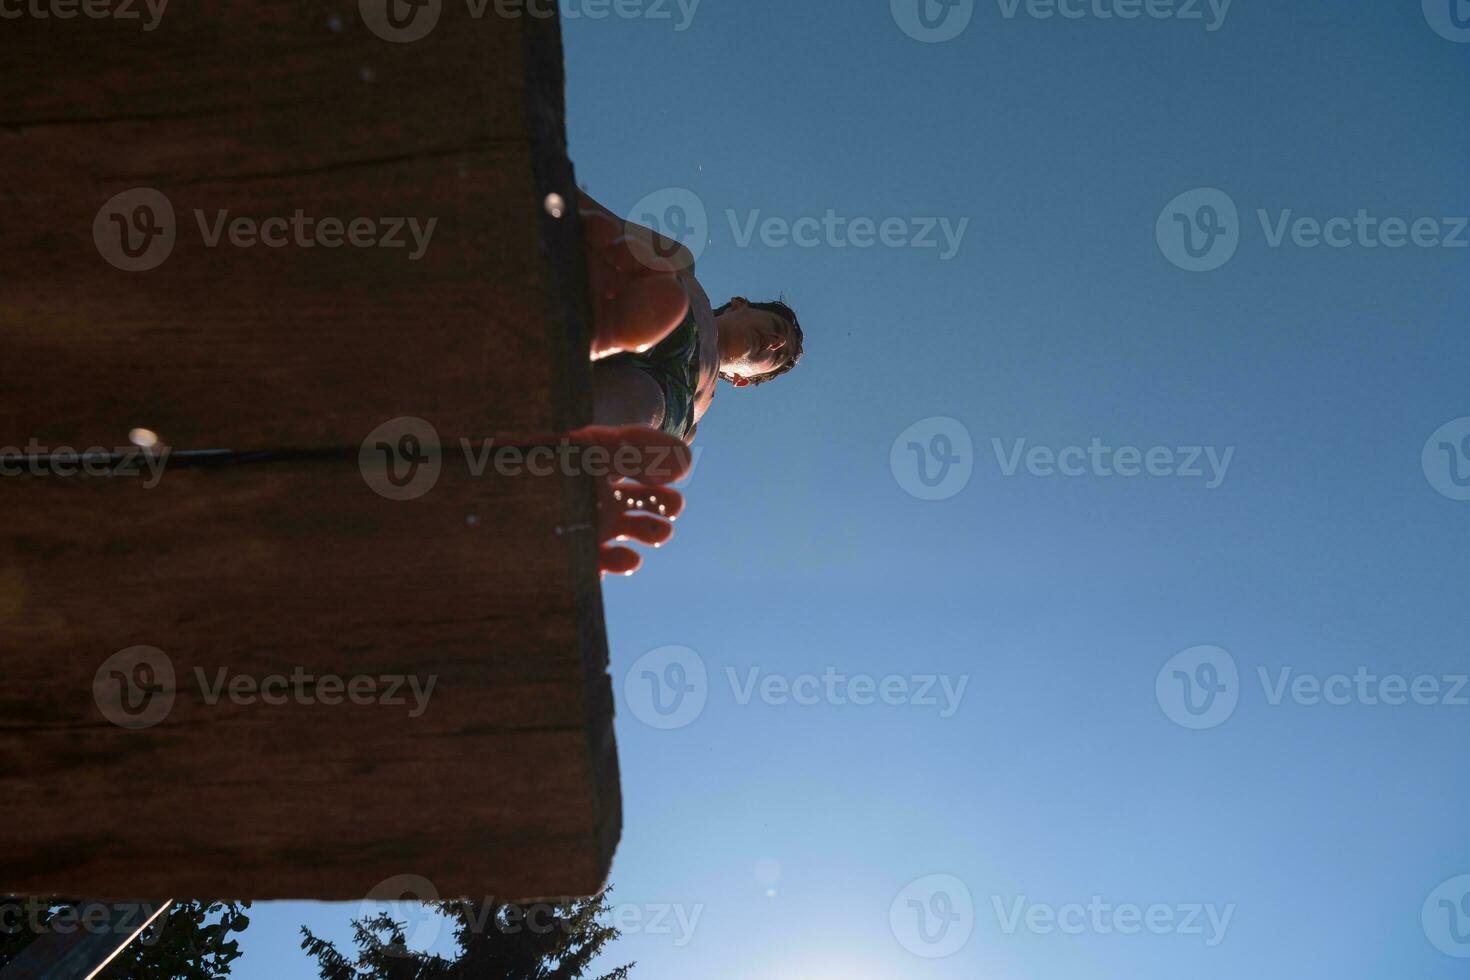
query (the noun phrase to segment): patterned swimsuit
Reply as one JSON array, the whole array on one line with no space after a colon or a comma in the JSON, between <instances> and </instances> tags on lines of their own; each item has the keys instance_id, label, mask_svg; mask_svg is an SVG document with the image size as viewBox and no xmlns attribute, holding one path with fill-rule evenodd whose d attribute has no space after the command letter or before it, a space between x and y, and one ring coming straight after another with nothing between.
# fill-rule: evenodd
<instances>
[{"instance_id":1,"label":"patterned swimsuit","mask_svg":"<svg viewBox=\"0 0 1470 980\"><path fill-rule=\"evenodd\" d=\"M622 353L608 359L629 364L644 371L659 384L664 396L664 410L661 430L686 441L691 437L696 428L695 401L700 375L700 356L699 328L692 307L681 324L654 347L642 354Z\"/></svg>"}]
</instances>

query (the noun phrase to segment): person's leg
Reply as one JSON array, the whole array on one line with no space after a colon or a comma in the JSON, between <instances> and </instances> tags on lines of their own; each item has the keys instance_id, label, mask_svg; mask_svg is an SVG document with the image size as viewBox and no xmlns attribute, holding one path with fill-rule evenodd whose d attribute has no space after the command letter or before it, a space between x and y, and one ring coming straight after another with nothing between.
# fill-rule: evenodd
<instances>
[{"instance_id":1,"label":"person's leg","mask_svg":"<svg viewBox=\"0 0 1470 980\"><path fill-rule=\"evenodd\" d=\"M645 352L679 326L689 311L689 298L672 263L655 255L649 246L626 235L622 226L602 210L587 208L580 211L594 320L591 358L595 360L626 351Z\"/></svg>"}]
</instances>

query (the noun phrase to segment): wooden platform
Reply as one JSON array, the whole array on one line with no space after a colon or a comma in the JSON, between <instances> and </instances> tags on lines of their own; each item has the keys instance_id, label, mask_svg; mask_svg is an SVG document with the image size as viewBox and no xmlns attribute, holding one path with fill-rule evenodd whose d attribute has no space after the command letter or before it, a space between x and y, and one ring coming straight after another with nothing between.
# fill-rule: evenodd
<instances>
[{"instance_id":1,"label":"wooden platform","mask_svg":"<svg viewBox=\"0 0 1470 980\"><path fill-rule=\"evenodd\" d=\"M585 477L471 474L459 440L548 440L589 420L587 329L575 214L546 207L548 195L576 196L563 130L560 34L556 19L472 17L464 4L443 3L427 36L403 43L379 37L356 2L218 0L166 10L154 29L118 19L8 20L0 82L0 334L0 449L31 454L0 478L0 663L8 682L0 688L0 892L119 898L361 898L389 877L419 875L443 895L548 896L590 894L604 882L621 823L590 482ZM428 492L390 500L364 461L400 417L424 418L444 444L441 475ZM159 478L55 474L35 459L73 450L125 451L135 430L151 430L175 453ZM330 704L331 677L435 678L425 711L400 681L402 704ZM255 681L303 673L316 679L278 705L207 696L219 676ZM133 680L170 705L155 725L124 727L108 719ZM98 677L110 656L138 646L160 650L175 675L171 687L136 665ZM347 229L378 242L398 219L403 248L352 244ZM250 242L249 228L281 230L278 246ZM417 250L406 219L434 229ZM342 222L344 243L330 248L329 217ZM316 230L299 236L290 223L298 211Z\"/></svg>"}]
</instances>

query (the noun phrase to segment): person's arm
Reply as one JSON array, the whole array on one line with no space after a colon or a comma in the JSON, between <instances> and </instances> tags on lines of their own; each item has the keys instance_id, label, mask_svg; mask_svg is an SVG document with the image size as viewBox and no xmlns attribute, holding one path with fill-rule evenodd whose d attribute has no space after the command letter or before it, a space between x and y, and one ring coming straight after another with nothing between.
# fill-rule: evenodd
<instances>
[{"instance_id":1,"label":"person's arm","mask_svg":"<svg viewBox=\"0 0 1470 980\"><path fill-rule=\"evenodd\" d=\"M584 209L603 215L622 226L627 237L648 245L657 256L668 261L681 276L693 276L695 272L695 261L693 255L687 247L634 220L638 216L620 217L584 192L581 192L581 201Z\"/></svg>"},{"instance_id":2,"label":"person's arm","mask_svg":"<svg viewBox=\"0 0 1470 980\"><path fill-rule=\"evenodd\" d=\"M664 421L665 405L663 392L657 381L645 371L632 365L613 361L604 361L593 364L592 371L594 420L597 425L612 426L643 425L658 429Z\"/></svg>"},{"instance_id":3,"label":"person's arm","mask_svg":"<svg viewBox=\"0 0 1470 980\"><path fill-rule=\"evenodd\" d=\"M594 362L621 352L646 352L679 326L689 312L689 293L680 273L670 261L657 258L651 245L629 235L627 225L583 193L579 205L587 268L587 285L593 316L590 356Z\"/></svg>"}]
</instances>

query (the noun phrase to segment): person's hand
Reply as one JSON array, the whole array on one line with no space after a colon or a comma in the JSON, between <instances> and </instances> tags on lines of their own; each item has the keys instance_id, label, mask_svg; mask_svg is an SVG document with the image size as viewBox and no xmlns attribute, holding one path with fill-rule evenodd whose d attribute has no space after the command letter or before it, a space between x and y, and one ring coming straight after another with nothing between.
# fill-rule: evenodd
<instances>
[{"instance_id":1,"label":"person's hand","mask_svg":"<svg viewBox=\"0 0 1470 980\"><path fill-rule=\"evenodd\" d=\"M591 358L595 360L625 351L642 352L653 346L678 327L689 311L689 298L678 277L676 265L654 253L652 246L628 236L624 225L585 195L578 197L594 322Z\"/></svg>"},{"instance_id":2,"label":"person's hand","mask_svg":"<svg viewBox=\"0 0 1470 980\"><path fill-rule=\"evenodd\" d=\"M687 476L693 462L690 448L678 438L645 426L608 427L590 426L570 434L572 441L583 446L598 445L608 450L613 474L599 480L599 563L601 574L633 575L642 565L641 553L618 542L633 542L658 548L673 537L672 523L684 509L684 496L669 485Z\"/></svg>"}]
</instances>

